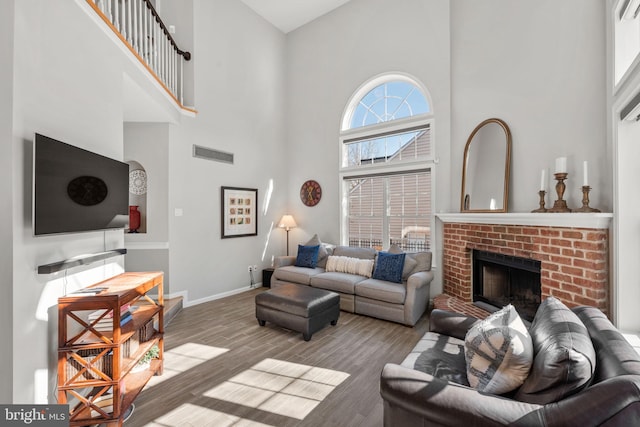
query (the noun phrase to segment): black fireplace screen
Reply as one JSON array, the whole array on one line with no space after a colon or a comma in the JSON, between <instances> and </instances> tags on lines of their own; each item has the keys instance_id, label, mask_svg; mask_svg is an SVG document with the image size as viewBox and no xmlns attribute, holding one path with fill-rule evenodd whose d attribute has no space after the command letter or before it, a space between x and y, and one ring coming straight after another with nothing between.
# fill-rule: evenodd
<instances>
[{"instance_id":1,"label":"black fireplace screen","mask_svg":"<svg viewBox=\"0 0 640 427\"><path fill-rule=\"evenodd\" d=\"M528 320L532 320L541 301L540 266L540 261L489 252L473 250L473 302L480 301L498 308L511 304L515 307L521 317Z\"/></svg>"}]
</instances>

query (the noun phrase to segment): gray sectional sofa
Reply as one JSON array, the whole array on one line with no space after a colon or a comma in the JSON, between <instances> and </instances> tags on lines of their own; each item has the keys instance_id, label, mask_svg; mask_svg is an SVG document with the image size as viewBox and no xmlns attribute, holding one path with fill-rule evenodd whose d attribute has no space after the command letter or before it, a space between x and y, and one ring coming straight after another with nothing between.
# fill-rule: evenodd
<instances>
[{"instance_id":1,"label":"gray sectional sofa","mask_svg":"<svg viewBox=\"0 0 640 427\"><path fill-rule=\"evenodd\" d=\"M376 262L378 252L373 249L321 244L317 265L313 268L296 266L296 256L282 256L275 259L275 269L271 278L271 287L275 288L283 284L290 283L333 291L340 295L340 310L365 315L413 326L425 312L428 306L430 285L434 275L431 269L431 252L406 253L401 284L356 274L337 271L326 271L328 256L354 258Z\"/></svg>"}]
</instances>

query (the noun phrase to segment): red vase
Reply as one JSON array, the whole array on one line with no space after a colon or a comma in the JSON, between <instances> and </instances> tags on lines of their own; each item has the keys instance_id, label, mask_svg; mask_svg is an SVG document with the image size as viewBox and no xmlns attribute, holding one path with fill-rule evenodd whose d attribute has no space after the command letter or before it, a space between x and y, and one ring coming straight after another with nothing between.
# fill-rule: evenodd
<instances>
[{"instance_id":1,"label":"red vase","mask_svg":"<svg viewBox=\"0 0 640 427\"><path fill-rule=\"evenodd\" d=\"M140 211L138 210L138 206L134 205L130 205L132 206L129 206L129 233L137 233L139 228L140 228Z\"/></svg>"}]
</instances>

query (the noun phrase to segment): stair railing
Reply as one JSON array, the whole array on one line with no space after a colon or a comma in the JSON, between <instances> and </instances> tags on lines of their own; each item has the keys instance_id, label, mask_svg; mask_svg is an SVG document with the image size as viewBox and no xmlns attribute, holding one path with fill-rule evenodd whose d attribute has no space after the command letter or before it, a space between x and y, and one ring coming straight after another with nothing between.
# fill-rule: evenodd
<instances>
[{"instance_id":1,"label":"stair railing","mask_svg":"<svg viewBox=\"0 0 640 427\"><path fill-rule=\"evenodd\" d=\"M149 0L85 0L92 8L111 28L130 50L154 76L174 100L183 108L184 92L184 61L191 60L191 54L180 49Z\"/></svg>"}]
</instances>

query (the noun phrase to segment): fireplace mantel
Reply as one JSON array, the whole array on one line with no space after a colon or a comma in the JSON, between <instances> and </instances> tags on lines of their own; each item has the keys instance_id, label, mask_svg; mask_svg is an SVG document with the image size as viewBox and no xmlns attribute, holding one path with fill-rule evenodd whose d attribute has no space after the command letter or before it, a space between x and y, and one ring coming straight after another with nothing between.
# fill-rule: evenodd
<instances>
[{"instance_id":1,"label":"fireplace mantel","mask_svg":"<svg viewBox=\"0 0 640 427\"><path fill-rule=\"evenodd\" d=\"M521 225L534 226L605 229L610 228L613 215L612 213L439 213L435 216L444 223L486 224L507 225Z\"/></svg>"}]
</instances>

